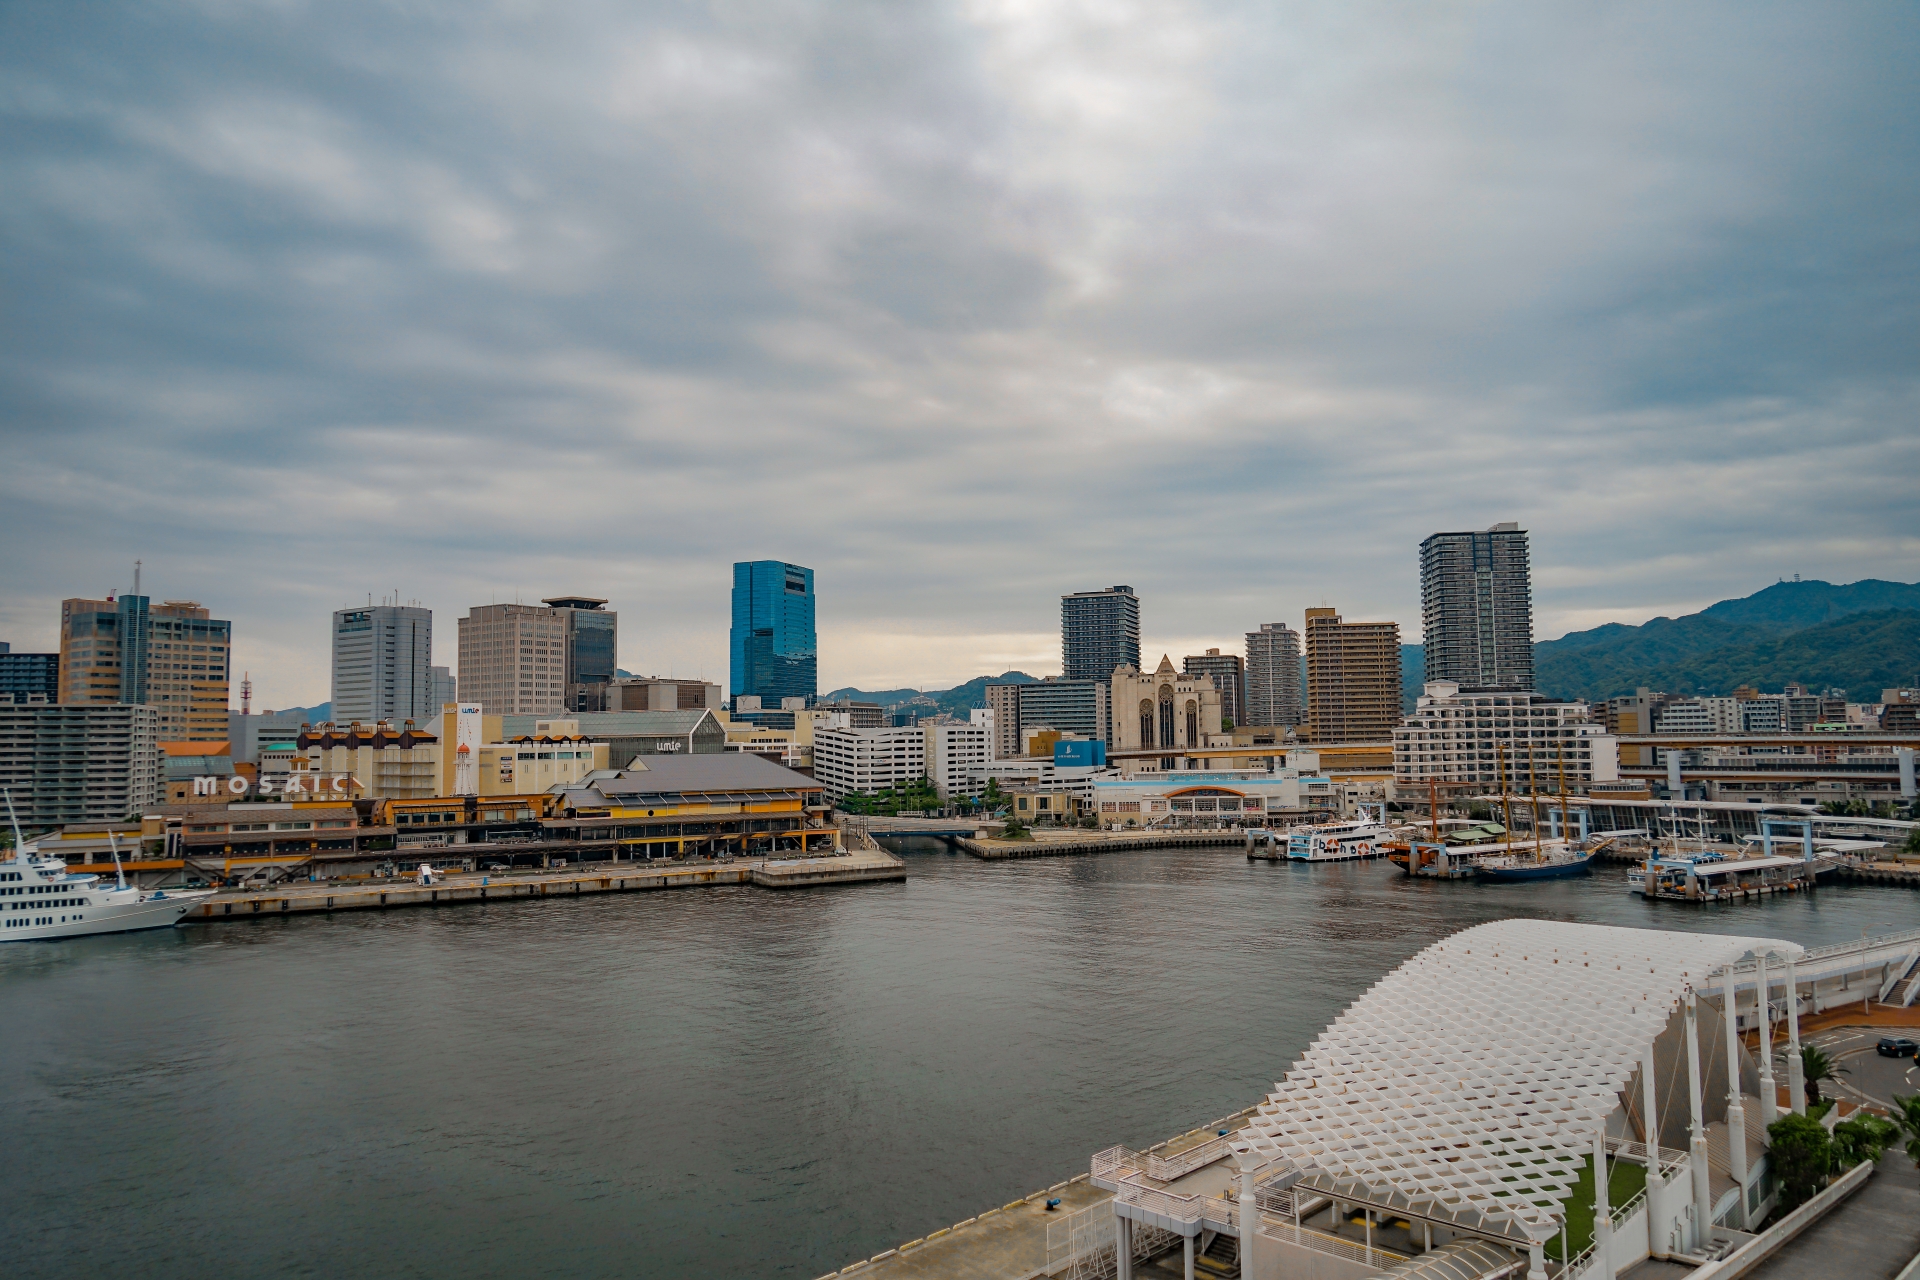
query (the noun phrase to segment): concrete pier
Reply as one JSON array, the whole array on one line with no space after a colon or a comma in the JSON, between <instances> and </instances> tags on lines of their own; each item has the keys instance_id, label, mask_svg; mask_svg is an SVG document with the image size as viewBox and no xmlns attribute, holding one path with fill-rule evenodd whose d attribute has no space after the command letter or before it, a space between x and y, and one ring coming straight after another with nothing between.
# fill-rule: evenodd
<instances>
[{"instance_id":1,"label":"concrete pier","mask_svg":"<svg viewBox=\"0 0 1920 1280\"><path fill-rule=\"evenodd\" d=\"M585 895L686 888L708 885L744 885L784 889L907 879L903 861L883 851L863 850L846 855L808 859L762 859L670 866L628 863L559 871L497 874L454 873L425 886L412 880L288 882L263 890L223 892L190 911L181 923L223 922L293 914L528 900L576 899Z\"/></svg>"},{"instance_id":2,"label":"concrete pier","mask_svg":"<svg viewBox=\"0 0 1920 1280\"><path fill-rule=\"evenodd\" d=\"M1031 840L963 839L955 841L958 848L977 859L999 860L1186 847L1244 847L1245 836L1236 830L1150 833L1110 833L1088 832L1055 836L1038 834Z\"/></svg>"}]
</instances>

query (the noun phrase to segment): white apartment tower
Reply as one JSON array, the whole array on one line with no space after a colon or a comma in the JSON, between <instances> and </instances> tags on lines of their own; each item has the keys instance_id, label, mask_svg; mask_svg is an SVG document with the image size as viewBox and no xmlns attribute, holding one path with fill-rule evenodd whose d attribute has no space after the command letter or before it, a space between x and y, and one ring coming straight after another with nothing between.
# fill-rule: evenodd
<instances>
[{"instance_id":1,"label":"white apartment tower","mask_svg":"<svg viewBox=\"0 0 1920 1280\"><path fill-rule=\"evenodd\" d=\"M332 720L341 724L403 723L409 719L423 724L440 710L432 665L432 610L418 606L381 605L335 610L332 625Z\"/></svg>"}]
</instances>

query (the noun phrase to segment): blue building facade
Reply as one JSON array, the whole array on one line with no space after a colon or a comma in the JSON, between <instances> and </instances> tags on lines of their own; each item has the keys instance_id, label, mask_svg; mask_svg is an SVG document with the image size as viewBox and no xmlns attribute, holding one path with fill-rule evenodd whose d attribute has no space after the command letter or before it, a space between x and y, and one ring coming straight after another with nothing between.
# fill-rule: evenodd
<instances>
[{"instance_id":1,"label":"blue building facade","mask_svg":"<svg viewBox=\"0 0 1920 1280\"><path fill-rule=\"evenodd\" d=\"M735 562L732 595L729 698L756 694L770 707L778 709L779 699L791 697L814 698L817 694L817 651L813 570L779 561Z\"/></svg>"}]
</instances>

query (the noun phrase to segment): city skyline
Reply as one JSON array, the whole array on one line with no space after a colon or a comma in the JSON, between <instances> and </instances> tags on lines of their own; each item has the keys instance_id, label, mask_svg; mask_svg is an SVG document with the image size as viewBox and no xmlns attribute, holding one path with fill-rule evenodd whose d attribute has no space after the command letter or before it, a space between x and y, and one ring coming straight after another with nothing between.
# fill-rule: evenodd
<instances>
[{"instance_id":1,"label":"city skyline","mask_svg":"<svg viewBox=\"0 0 1920 1280\"><path fill-rule=\"evenodd\" d=\"M446 620L477 604L580 588L627 605L623 666L724 678L726 606L710 585L743 555L779 554L835 584L819 628L823 686L938 684L1008 667L1050 669L1059 593L1126 581L1148 602L1143 656L1232 648L1248 628L1323 604L1416 628L1419 581L1405 550L1431 532L1516 520L1532 532L1535 636L1691 611L1784 577L1920 579L1920 526L1904 478L1920 472L1911 298L1896 282L1912 276L1913 133L1910 11L1419 12L1376 23L1359 12L1148 5L1123 15L1036 5L850 13L591 9L497 17L205 7L141 15L137 35L69 12L0 18L9 128L0 132L0 228L16 342L0 381L0 417L18 463L0 478L0 535L21 548L0 597L0 639L47 651L59 599L122 586L137 555L191 598L221 602L264 706L325 697L325 616L403 583Z\"/></svg>"}]
</instances>

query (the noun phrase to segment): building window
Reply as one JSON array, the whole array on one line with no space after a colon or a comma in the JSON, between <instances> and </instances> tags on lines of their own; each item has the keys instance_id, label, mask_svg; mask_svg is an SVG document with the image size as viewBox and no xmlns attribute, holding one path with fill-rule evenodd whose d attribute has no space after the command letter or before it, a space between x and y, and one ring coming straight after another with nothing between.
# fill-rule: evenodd
<instances>
[{"instance_id":1,"label":"building window","mask_svg":"<svg viewBox=\"0 0 1920 1280\"><path fill-rule=\"evenodd\" d=\"M1174 710L1171 698L1164 695L1159 705L1160 737L1158 745L1162 747L1170 747L1175 745L1174 726Z\"/></svg>"}]
</instances>

